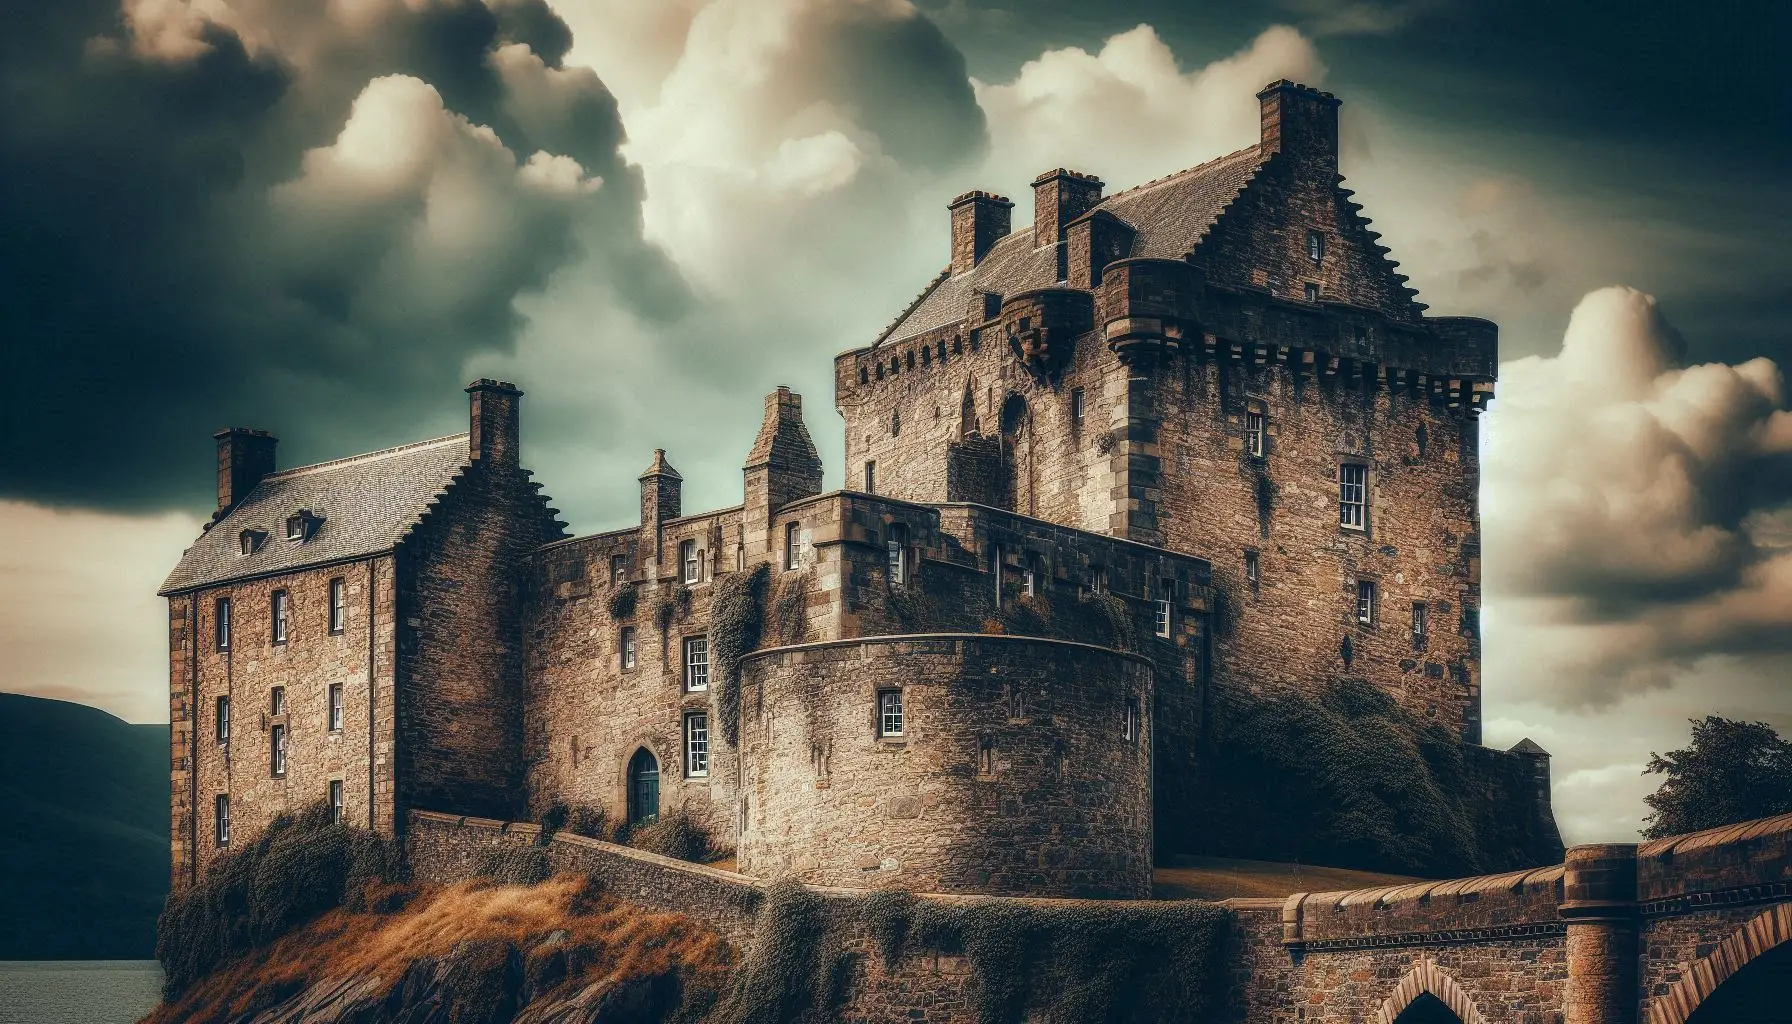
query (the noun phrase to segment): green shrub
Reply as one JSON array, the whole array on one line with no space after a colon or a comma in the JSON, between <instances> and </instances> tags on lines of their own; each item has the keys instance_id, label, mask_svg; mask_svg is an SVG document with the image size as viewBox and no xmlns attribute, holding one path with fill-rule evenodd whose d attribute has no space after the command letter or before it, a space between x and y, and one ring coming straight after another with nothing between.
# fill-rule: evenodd
<instances>
[{"instance_id":1,"label":"green shrub","mask_svg":"<svg viewBox=\"0 0 1792 1024\"><path fill-rule=\"evenodd\" d=\"M711 851L708 833L683 808L663 815L651 824L631 828L627 837L628 845L641 850L684 861L702 863Z\"/></svg>"},{"instance_id":2,"label":"green shrub","mask_svg":"<svg viewBox=\"0 0 1792 1024\"><path fill-rule=\"evenodd\" d=\"M409 882L402 847L393 840L331 822L329 808L320 802L297 815L278 816L255 841L220 855L193 886L170 894L158 924L156 953L165 973L164 997L171 999L220 964L271 941L339 906L355 910L388 908L393 901L373 891L379 886Z\"/></svg>"},{"instance_id":3,"label":"green shrub","mask_svg":"<svg viewBox=\"0 0 1792 1024\"><path fill-rule=\"evenodd\" d=\"M613 619L620 620L632 617L636 613L638 598L638 591L636 586L632 584L622 584L612 593L609 604L609 612Z\"/></svg>"},{"instance_id":4,"label":"green shrub","mask_svg":"<svg viewBox=\"0 0 1792 1024\"><path fill-rule=\"evenodd\" d=\"M794 644L803 642L806 637L807 598L812 574L809 570L798 573L783 573L779 578L773 610L773 621L777 642L781 644Z\"/></svg>"},{"instance_id":5,"label":"green shrub","mask_svg":"<svg viewBox=\"0 0 1792 1024\"><path fill-rule=\"evenodd\" d=\"M770 565L761 563L748 572L730 573L716 581L710 607L709 646L714 684L715 715L721 727L723 737L730 746L737 745L740 696L740 659L758 647L763 635L765 594L770 575Z\"/></svg>"},{"instance_id":6,"label":"green shrub","mask_svg":"<svg viewBox=\"0 0 1792 1024\"><path fill-rule=\"evenodd\" d=\"M612 835L604 808L587 805L578 805L572 809L566 821L565 830L583 837L607 841Z\"/></svg>"}]
</instances>

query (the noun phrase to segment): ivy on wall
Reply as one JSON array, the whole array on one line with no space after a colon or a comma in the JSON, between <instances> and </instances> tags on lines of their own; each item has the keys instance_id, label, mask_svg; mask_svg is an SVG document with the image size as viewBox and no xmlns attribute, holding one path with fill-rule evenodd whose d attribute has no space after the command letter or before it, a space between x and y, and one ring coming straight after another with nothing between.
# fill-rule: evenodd
<instances>
[{"instance_id":1,"label":"ivy on wall","mask_svg":"<svg viewBox=\"0 0 1792 1024\"><path fill-rule=\"evenodd\" d=\"M750 571L731 573L715 581L710 608L710 620L708 628L714 713L729 746L737 745L740 698L740 660L759 645L763 634L765 597L770 574L770 567L762 562Z\"/></svg>"}]
</instances>

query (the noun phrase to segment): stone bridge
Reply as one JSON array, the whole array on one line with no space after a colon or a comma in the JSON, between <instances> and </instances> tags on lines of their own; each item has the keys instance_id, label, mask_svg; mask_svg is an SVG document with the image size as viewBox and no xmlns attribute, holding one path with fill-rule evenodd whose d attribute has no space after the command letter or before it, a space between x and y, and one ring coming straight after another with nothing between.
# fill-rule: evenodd
<instances>
[{"instance_id":1,"label":"stone bridge","mask_svg":"<svg viewBox=\"0 0 1792 1024\"><path fill-rule=\"evenodd\" d=\"M1569 849L1565 864L1515 873L1346 892L1301 893L1284 900L1234 900L1232 1021L1263 1024L1725 1024L1792 1020L1792 814L1642 844L1581 846Z\"/></svg>"}]
</instances>

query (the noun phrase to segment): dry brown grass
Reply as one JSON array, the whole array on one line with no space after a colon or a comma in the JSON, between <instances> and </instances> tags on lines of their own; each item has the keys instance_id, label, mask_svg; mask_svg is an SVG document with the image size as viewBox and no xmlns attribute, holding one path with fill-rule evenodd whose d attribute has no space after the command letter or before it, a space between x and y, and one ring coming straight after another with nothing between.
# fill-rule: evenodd
<instances>
[{"instance_id":1,"label":"dry brown grass","mask_svg":"<svg viewBox=\"0 0 1792 1024\"><path fill-rule=\"evenodd\" d=\"M556 930L566 930L568 946L585 946L591 966L564 981L556 990L607 980L622 981L677 973L691 984L717 991L725 984L732 953L727 943L714 931L683 915L650 912L601 895L583 875L562 874L536 886L502 885L472 881L421 892L404 909L391 913L329 912L310 925L211 973L173 1004L160 1006L143 1024L231 1020L268 1001L270 991L291 995L316 982L364 977L377 979L378 992L387 994L415 961L446 956L462 941L501 939L525 948Z\"/></svg>"}]
</instances>

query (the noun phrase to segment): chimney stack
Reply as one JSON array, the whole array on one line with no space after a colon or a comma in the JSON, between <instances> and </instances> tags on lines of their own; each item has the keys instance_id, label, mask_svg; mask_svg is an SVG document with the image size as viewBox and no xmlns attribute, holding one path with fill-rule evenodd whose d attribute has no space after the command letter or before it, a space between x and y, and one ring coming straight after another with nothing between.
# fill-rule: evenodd
<instances>
[{"instance_id":1,"label":"chimney stack","mask_svg":"<svg viewBox=\"0 0 1792 1024\"><path fill-rule=\"evenodd\" d=\"M949 204L951 219L951 272L953 276L969 271L984 257L996 241L1010 233L1012 202L1005 197L982 191L972 191L959 196Z\"/></svg>"},{"instance_id":2,"label":"chimney stack","mask_svg":"<svg viewBox=\"0 0 1792 1024\"><path fill-rule=\"evenodd\" d=\"M236 427L220 431L214 435L218 443L217 484L217 508L214 521L221 518L245 498L264 477L274 472L277 439L267 431Z\"/></svg>"},{"instance_id":3,"label":"chimney stack","mask_svg":"<svg viewBox=\"0 0 1792 1024\"><path fill-rule=\"evenodd\" d=\"M469 396L469 453L472 460L503 466L516 467L519 463L520 439L520 399L523 393L511 383L489 379L478 379L465 389Z\"/></svg>"},{"instance_id":4,"label":"chimney stack","mask_svg":"<svg viewBox=\"0 0 1792 1024\"><path fill-rule=\"evenodd\" d=\"M821 493L823 465L802 417L802 397L783 385L765 398L765 411L761 426L743 466L745 498L750 524L766 519L790 502Z\"/></svg>"},{"instance_id":5,"label":"chimney stack","mask_svg":"<svg viewBox=\"0 0 1792 1024\"><path fill-rule=\"evenodd\" d=\"M1066 225L1095 207L1101 201L1104 182L1099 178L1060 167L1040 174L1032 183L1034 195L1034 248L1055 244L1064 240Z\"/></svg>"},{"instance_id":6,"label":"chimney stack","mask_svg":"<svg viewBox=\"0 0 1792 1024\"><path fill-rule=\"evenodd\" d=\"M1284 153L1299 163L1335 175L1338 167L1338 109L1340 102L1331 94L1279 79L1258 94L1261 106L1261 133L1260 148L1263 154Z\"/></svg>"},{"instance_id":7,"label":"chimney stack","mask_svg":"<svg viewBox=\"0 0 1792 1024\"><path fill-rule=\"evenodd\" d=\"M681 498L682 476L668 463L664 449L656 449L652 463L639 478L641 487L641 525L646 526L655 526L668 520L678 518L681 513Z\"/></svg>"}]
</instances>

